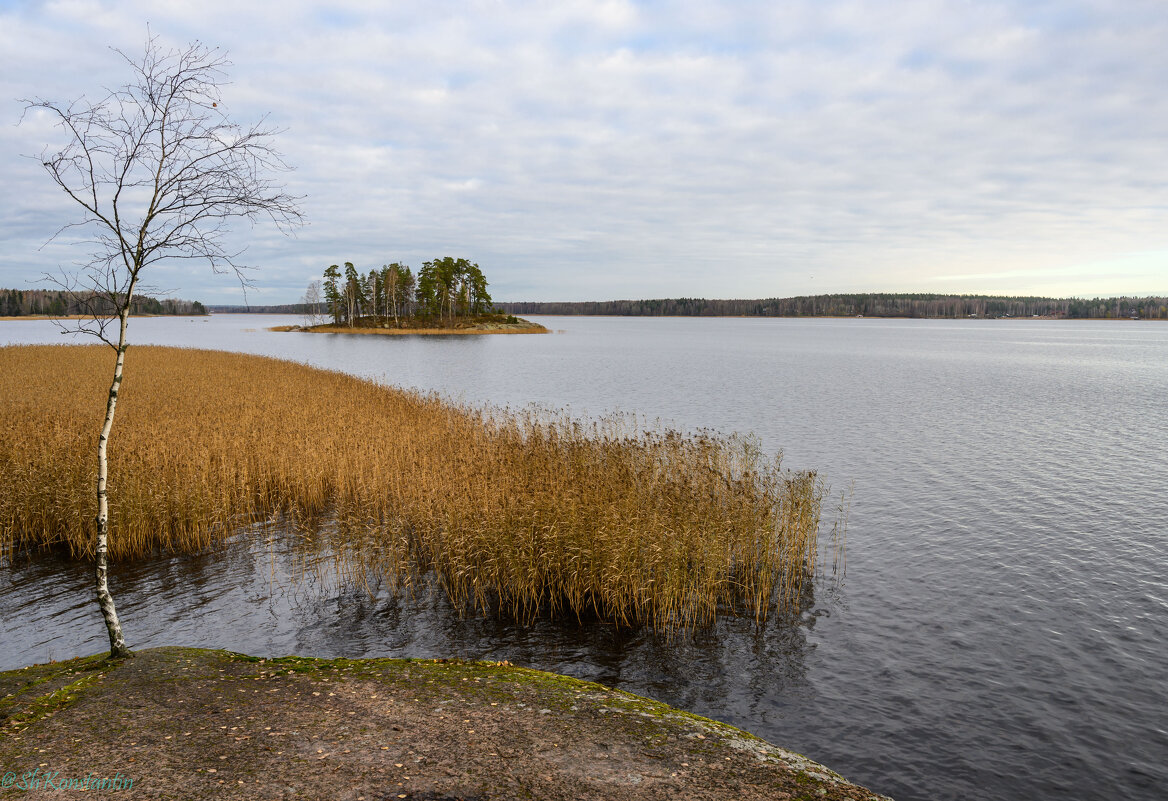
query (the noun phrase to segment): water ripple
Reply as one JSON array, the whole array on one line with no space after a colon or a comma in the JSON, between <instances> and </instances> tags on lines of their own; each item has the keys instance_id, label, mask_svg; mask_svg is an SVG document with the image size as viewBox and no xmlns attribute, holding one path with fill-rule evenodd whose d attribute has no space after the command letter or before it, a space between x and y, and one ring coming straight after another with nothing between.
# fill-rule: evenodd
<instances>
[{"instance_id":1,"label":"water ripple","mask_svg":"<svg viewBox=\"0 0 1168 801\"><path fill-rule=\"evenodd\" d=\"M129 635L136 646L181 643L267 654L457 656L509 660L613 684L752 729L899 799L1159 799L1168 783L1164 664L1168 663L1168 590L1163 555L1168 549L1168 452L1155 437L1168 427L1168 325L1113 323L553 318L544 322L567 333L543 337L358 339L274 334L261 330L279 320L219 316L197 327L200 346L280 356L466 399L522 406L534 402L583 414L623 409L688 427L755 432L768 450L783 449L787 466L819 469L839 489L852 485L847 585L820 593L812 615L763 627L731 620L690 641L664 641L644 632L549 621L525 628L497 620L464 619L431 593L401 600L341 587L327 573L297 585L294 556L258 535L221 555L117 566L113 579ZM49 559L0 570L0 668L101 650L106 640L90 600L90 568ZM135 341L191 345L191 324L157 318L133 321ZM60 341L50 324L0 321L0 341Z\"/></svg>"}]
</instances>

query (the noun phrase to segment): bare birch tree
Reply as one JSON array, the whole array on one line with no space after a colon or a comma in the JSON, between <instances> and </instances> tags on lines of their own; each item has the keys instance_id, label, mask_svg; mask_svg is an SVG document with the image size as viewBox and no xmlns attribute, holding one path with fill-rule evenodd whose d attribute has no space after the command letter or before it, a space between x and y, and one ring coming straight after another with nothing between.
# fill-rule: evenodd
<instances>
[{"instance_id":1,"label":"bare birch tree","mask_svg":"<svg viewBox=\"0 0 1168 801\"><path fill-rule=\"evenodd\" d=\"M148 37L142 57L134 59L115 49L132 69L132 81L94 103L83 98L66 105L38 98L25 100L26 114L47 113L64 134L65 144L59 149L48 146L38 158L50 177L80 211L79 218L63 226L55 236L76 229L92 247L89 261L68 279L69 288L89 299L88 318L76 323L75 330L95 336L114 350L113 375L98 443L98 471L96 489L96 597L108 630L111 658L130 655L108 585L109 520L107 490L107 449L123 375L131 304L145 271L164 260L203 262L216 272L233 273L246 286L245 266L238 261L243 251L232 248L226 236L233 218L269 219L285 232L302 222L297 199L269 176L290 169L270 142L277 132L263 120L247 128L229 121L219 107L229 61L222 52L197 42L182 49L165 49L156 37Z\"/></svg>"},{"instance_id":2,"label":"bare birch tree","mask_svg":"<svg viewBox=\"0 0 1168 801\"><path fill-rule=\"evenodd\" d=\"M314 280L309 282L305 293L303 297L304 308L304 318L306 326L314 326L319 324L322 316L321 308L322 300L322 285L320 280Z\"/></svg>"}]
</instances>

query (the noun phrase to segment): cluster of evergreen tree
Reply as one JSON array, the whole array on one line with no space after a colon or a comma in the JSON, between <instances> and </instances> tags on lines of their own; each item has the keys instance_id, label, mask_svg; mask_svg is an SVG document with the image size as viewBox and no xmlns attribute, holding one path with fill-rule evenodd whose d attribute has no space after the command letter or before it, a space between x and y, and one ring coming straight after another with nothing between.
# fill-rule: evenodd
<instances>
[{"instance_id":1,"label":"cluster of evergreen tree","mask_svg":"<svg viewBox=\"0 0 1168 801\"><path fill-rule=\"evenodd\" d=\"M752 316L769 317L844 316L930 318L1001 317L1053 317L1071 319L1111 319L1133 317L1168 320L1168 297L1127 297L1086 299L968 295L866 293L805 296L785 298L725 300L696 298L603 301L597 302L522 302L500 303L500 308L512 314L652 316Z\"/></svg>"},{"instance_id":2,"label":"cluster of evergreen tree","mask_svg":"<svg viewBox=\"0 0 1168 801\"><path fill-rule=\"evenodd\" d=\"M351 262L345 262L343 268L334 264L325 269L322 291L311 284L304 300L311 314L317 313L314 307L322 304L335 324L352 326L363 320L387 321L392 319L396 323L409 318L452 320L459 317L470 317L493 312L493 306L486 279L478 265L461 258L446 257L425 262L415 275L409 266L396 262L362 275Z\"/></svg>"},{"instance_id":3,"label":"cluster of evergreen tree","mask_svg":"<svg viewBox=\"0 0 1168 801\"><path fill-rule=\"evenodd\" d=\"M94 293L73 293L61 290L29 289L0 289L0 317L11 317L35 315L62 316L95 314L101 316L114 314L114 304L108 299ZM161 299L145 296L139 296L132 299L131 314L166 315L202 315L208 312L201 302L170 299Z\"/></svg>"}]
</instances>

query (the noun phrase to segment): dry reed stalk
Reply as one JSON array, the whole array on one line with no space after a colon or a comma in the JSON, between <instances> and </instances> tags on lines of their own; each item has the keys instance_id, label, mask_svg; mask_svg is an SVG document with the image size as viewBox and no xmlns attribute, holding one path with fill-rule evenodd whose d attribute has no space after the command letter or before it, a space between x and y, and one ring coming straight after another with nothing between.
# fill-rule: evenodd
<instances>
[{"instance_id":1,"label":"dry reed stalk","mask_svg":"<svg viewBox=\"0 0 1168 801\"><path fill-rule=\"evenodd\" d=\"M545 412L474 408L284 361L240 354L143 346L132 348L110 454L111 556L119 561L162 551L184 553L216 547L245 527L279 516L345 565L348 576L385 576L393 587L410 587L420 574L431 571L456 605L529 618L564 613L671 629L705 625L729 609L759 618L797 607L805 582L815 571L823 485L814 473L786 473L777 460L765 461L751 438L645 430L623 417L584 422ZM16 346L0 348L0 550L6 559L19 550L64 548L77 557L91 556L94 525L91 499L96 471L93 443L103 410L108 352L95 346Z\"/></svg>"}]
</instances>

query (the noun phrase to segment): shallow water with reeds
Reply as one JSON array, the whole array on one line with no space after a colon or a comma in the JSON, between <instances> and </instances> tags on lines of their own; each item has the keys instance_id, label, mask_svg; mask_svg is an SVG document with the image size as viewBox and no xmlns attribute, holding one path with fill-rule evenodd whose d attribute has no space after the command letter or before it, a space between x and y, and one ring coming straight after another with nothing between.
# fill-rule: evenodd
<instances>
[{"instance_id":1,"label":"shallow water with reeds","mask_svg":"<svg viewBox=\"0 0 1168 801\"><path fill-rule=\"evenodd\" d=\"M457 656L500 659L595 679L737 724L822 761L851 779L901 799L1161 798L1168 783L1168 493L1168 400L1168 325L1143 322L951 321L538 318L557 334L538 337L348 337L266 332L289 318L220 315L206 320L151 318L131 322L132 341L269 354L479 403L565 407L582 418L620 409L687 428L753 432L792 469L818 469L837 491L851 487L846 581L820 587L813 607L794 620L722 621L709 631L668 641L645 632L562 620L525 625L459 616L436 591L395 599L383 587L344 587L326 567L305 566L277 530L242 536L223 554L155 559L113 569L114 588L132 645L212 645L258 654ZM86 565L44 558L0 570L0 668L94 652L106 644ZM0 321L0 343L63 341L49 322ZM133 348L125 375L133 382Z\"/></svg>"}]
</instances>

